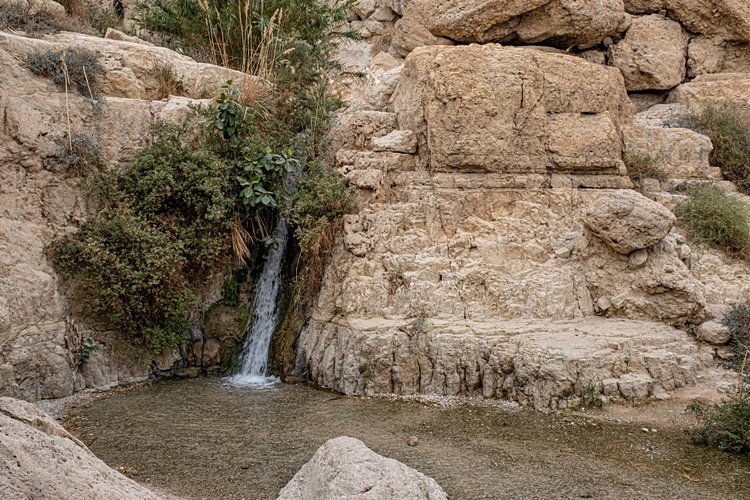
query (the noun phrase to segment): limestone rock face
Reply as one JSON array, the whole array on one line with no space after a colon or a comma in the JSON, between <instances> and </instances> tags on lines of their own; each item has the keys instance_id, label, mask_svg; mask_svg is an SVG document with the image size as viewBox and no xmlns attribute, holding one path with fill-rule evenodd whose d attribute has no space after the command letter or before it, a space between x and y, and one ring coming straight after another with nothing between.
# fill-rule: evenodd
<instances>
[{"instance_id":1,"label":"limestone rock face","mask_svg":"<svg viewBox=\"0 0 750 500\"><path fill-rule=\"evenodd\" d=\"M39 52L84 49L96 52L105 72L100 90L107 96L135 99L161 99L158 75L159 68L171 68L184 96L198 99L214 95L227 80L233 80L236 85L265 85L261 81L235 70L197 62L191 58L168 49L130 41L100 38L76 33L62 33L43 39L36 39L0 32L0 48L17 57L22 58Z\"/></svg>"},{"instance_id":2,"label":"limestone rock face","mask_svg":"<svg viewBox=\"0 0 750 500\"><path fill-rule=\"evenodd\" d=\"M750 109L750 73L719 73L721 74L700 75L690 82L682 84L673 90L669 97L669 102L684 104L692 113L700 113L706 104L726 103L746 109Z\"/></svg>"},{"instance_id":3,"label":"limestone rock face","mask_svg":"<svg viewBox=\"0 0 750 500\"><path fill-rule=\"evenodd\" d=\"M586 209L584 220L587 227L595 234L618 252L622 254L628 254L636 250L647 248L654 245L664 239L672 228L676 219L673 213L661 205L648 199L635 191L627 190L619 190L602 197Z\"/></svg>"},{"instance_id":4,"label":"limestone rock face","mask_svg":"<svg viewBox=\"0 0 750 500\"><path fill-rule=\"evenodd\" d=\"M665 9L667 0L624 0L624 6L627 13L636 14L655 13Z\"/></svg>"},{"instance_id":5,"label":"limestone rock face","mask_svg":"<svg viewBox=\"0 0 750 500\"><path fill-rule=\"evenodd\" d=\"M632 116L632 106L624 90L622 78L617 70L590 63L578 58L527 49L487 46L450 47L426 47L416 50L407 58L400 82L392 98L401 128L412 130L417 136L420 147L420 157L435 172L485 172L499 174L536 174L555 173L593 175L598 174L620 175L622 168L619 125Z\"/></svg>"},{"instance_id":6,"label":"limestone rock face","mask_svg":"<svg viewBox=\"0 0 750 500\"><path fill-rule=\"evenodd\" d=\"M281 491L277 500L292 500L348 498L354 498L386 500L440 500L449 498L440 486L432 479L398 461L379 455L371 450L361 441L350 437L339 437L328 441L319 448L309 462L305 464Z\"/></svg>"},{"instance_id":7,"label":"limestone rock face","mask_svg":"<svg viewBox=\"0 0 750 500\"><path fill-rule=\"evenodd\" d=\"M107 98L96 102L72 93L66 97L51 81L36 76L26 69L25 55L40 50L55 50L70 46L99 51L107 76L129 68L136 74L150 66L147 49L180 65L186 59L177 53L136 43L107 40L75 34L60 34L41 41L0 32L0 113L4 124L0 131L0 308L0 394L31 400L63 397L88 387L108 387L117 383L145 379L149 374L150 358L147 352L134 348L126 353L116 335L73 320L77 313L86 313L84 304L65 296L59 279L45 256L44 247L55 237L73 232L93 211L83 191L84 173L69 168L64 158L63 145L69 131L87 139L98 149L108 169L129 161L151 141L150 127L156 120L177 121L186 117L189 104L203 104L207 101L174 96L166 100L145 100L116 96L128 90L105 85L101 90ZM74 340L93 337L99 347L84 366L78 366ZM220 76L220 72L198 75L196 63L190 62L195 80L194 89L211 87L201 83ZM145 83L146 95L151 92Z\"/></svg>"},{"instance_id":8,"label":"limestone rock face","mask_svg":"<svg viewBox=\"0 0 750 500\"><path fill-rule=\"evenodd\" d=\"M750 43L731 43L716 37L699 37L692 38L688 47L688 77L694 77L705 74L720 73L750 73Z\"/></svg>"},{"instance_id":9,"label":"limestone rock face","mask_svg":"<svg viewBox=\"0 0 750 500\"><path fill-rule=\"evenodd\" d=\"M452 45L453 43L450 39L443 37L433 35L426 26L426 21L423 19L422 12L415 6L406 11L403 17L395 23L392 40L392 45L398 54L404 57L418 47L434 45Z\"/></svg>"},{"instance_id":10,"label":"limestone rock face","mask_svg":"<svg viewBox=\"0 0 750 500\"><path fill-rule=\"evenodd\" d=\"M0 400L0 425L2 440L0 447L0 490L6 498L98 498L139 499L159 499L156 494L112 469L90 452L82 443L72 436L50 417L31 404L3 396Z\"/></svg>"},{"instance_id":11,"label":"limestone rock face","mask_svg":"<svg viewBox=\"0 0 750 500\"><path fill-rule=\"evenodd\" d=\"M564 47L575 45L589 46L598 43L606 36L617 31L625 19L623 0L423 0L413 0L411 9L406 10L404 17L417 16L432 35L458 41L483 43L515 40L525 43L535 43L543 41Z\"/></svg>"},{"instance_id":12,"label":"limestone rock face","mask_svg":"<svg viewBox=\"0 0 750 500\"><path fill-rule=\"evenodd\" d=\"M655 14L650 16L636 17L623 40L611 47L609 52L610 64L620 69L625 77L625 84L629 91L654 90L670 89L682 83L686 72L686 55L688 44L688 37L680 24L661 15Z\"/></svg>"},{"instance_id":13,"label":"limestone rock face","mask_svg":"<svg viewBox=\"0 0 750 500\"><path fill-rule=\"evenodd\" d=\"M707 35L718 35L727 40L750 42L750 4L744 0L666 0L666 6L669 12L685 26L690 32Z\"/></svg>"}]
</instances>

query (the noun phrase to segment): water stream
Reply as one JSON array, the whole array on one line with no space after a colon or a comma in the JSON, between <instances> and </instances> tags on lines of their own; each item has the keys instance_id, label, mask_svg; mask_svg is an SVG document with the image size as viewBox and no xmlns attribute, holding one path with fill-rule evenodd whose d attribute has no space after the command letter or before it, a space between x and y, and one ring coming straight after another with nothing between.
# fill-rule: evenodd
<instances>
[{"instance_id":1,"label":"water stream","mask_svg":"<svg viewBox=\"0 0 750 500\"><path fill-rule=\"evenodd\" d=\"M279 378L268 375L268 359L271 340L278 321L277 299L282 279L282 264L288 237L288 228L286 222L279 217L275 231L276 244L270 248L267 254L261 276L256 286L255 295L250 316L246 328L246 342L242 355L242 367L239 373L224 380L227 384L236 387L267 388L279 382Z\"/></svg>"}]
</instances>

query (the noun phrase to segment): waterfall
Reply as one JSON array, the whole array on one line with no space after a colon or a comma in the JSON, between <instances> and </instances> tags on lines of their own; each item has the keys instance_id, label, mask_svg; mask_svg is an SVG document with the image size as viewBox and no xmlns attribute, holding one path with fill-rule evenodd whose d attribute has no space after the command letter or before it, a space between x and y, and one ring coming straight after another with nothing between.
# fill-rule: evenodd
<instances>
[{"instance_id":1,"label":"waterfall","mask_svg":"<svg viewBox=\"0 0 750 500\"><path fill-rule=\"evenodd\" d=\"M256 286L252 310L246 329L246 342L242 355L242 367L240 372L226 380L229 385L240 387L248 387L261 388L270 387L279 381L277 377L267 376L269 351L272 337L278 321L277 299L282 277L282 262L288 237L288 229L285 221L279 217L275 231L277 245L270 248L266 256L261 276Z\"/></svg>"}]
</instances>

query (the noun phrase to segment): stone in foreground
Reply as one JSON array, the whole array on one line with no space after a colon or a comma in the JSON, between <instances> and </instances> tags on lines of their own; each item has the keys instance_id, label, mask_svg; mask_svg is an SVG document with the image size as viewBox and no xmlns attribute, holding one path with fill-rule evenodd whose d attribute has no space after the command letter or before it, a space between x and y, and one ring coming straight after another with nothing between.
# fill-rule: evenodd
<instances>
[{"instance_id":1,"label":"stone in foreground","mask_svg":"<svg viewBox=\"0 0 750 500\"><path fill-rule=\"evenodd\" d=\"M68 499L101 498L145 500L160 498L149 490L110 468L50 417L32 404L4 396L0 401L0 497L5 498L51 498Z\"/></svg>"},{"instance_id":2,"label":"stone in foreground","mask_svg":"<svg viewBox=\"0 0 750 500\"><path fill-rule=\"evenodd\" d=\"M596 200L586 211L584 218L585 225L612 248L621 254L628 254L636 250L647 248L663 240L671 230L676 219L673 213L661 205L650 200L637 192L629 190L618 190Z\"/></svg>"},{"instance_id":3,"label":"stone in foreground","mask_svg":"<svg viewBox=\"0 0 750 500\"><path fill-rule=\"evenodd\" d=\"M340 499L349 498L387 500L417 500L422 499L437 500L449 498L436 481L396 460L381 456L369 449L362 441L348 437L340 437L330 440L320 447L310 461L304 465L281 491L278 500L331 499Z\"/></svg>"}]
</instances>

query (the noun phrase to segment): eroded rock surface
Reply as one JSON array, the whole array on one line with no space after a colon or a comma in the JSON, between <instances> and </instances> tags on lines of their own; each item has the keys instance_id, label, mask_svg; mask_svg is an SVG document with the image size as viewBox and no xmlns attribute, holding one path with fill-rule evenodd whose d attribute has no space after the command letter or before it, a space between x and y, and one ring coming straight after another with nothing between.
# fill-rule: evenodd
<instances>
[{"instance_id":1,"label":"eroded rock surface","mask_svg":"<svg viewBox=\"0 0 750 500\"><path fill-rule=\"evenodd\" d=\"M111 498L141 500L161 498L148 489L110 468L50 417L32 404L2 396L0 400L0 490L4 498Z\"/></svg>"},{"instance_id":2,"label":"eroded rock surface","mask_svg":"<svg viewBox=\"0 0 750 500\"><path fill-rule=\"evenodd\" d=\"M432 35L462 42L498 42L515 40L525 43L536 43L542 41L564 47L575 45L594 45L611 33L615 33L625 20L623 0L532 0L414 0L404 14L404 19L414 16L415 20L401 26L403 30L413 25L426 27Z\"/></svg>"},{"instance_id":3,"label":"eroded rock surface","mask_svg":"<svg viewBox=\"0 0 750 500\"><path fill-rule=\"evenodd\" d=\"M372 451L360 440L348 437L339 437L328 441L319 448L309 462L305 464L281 491L277 500L337 499L352 498L386 500L441 500L449 498L436 481L394 459L384 457Z\"/></svg>"}]
</instances>

